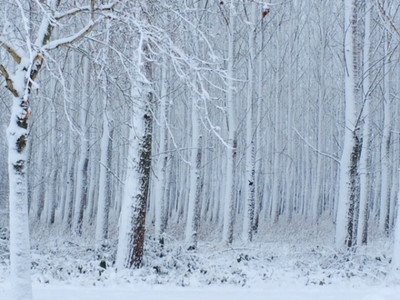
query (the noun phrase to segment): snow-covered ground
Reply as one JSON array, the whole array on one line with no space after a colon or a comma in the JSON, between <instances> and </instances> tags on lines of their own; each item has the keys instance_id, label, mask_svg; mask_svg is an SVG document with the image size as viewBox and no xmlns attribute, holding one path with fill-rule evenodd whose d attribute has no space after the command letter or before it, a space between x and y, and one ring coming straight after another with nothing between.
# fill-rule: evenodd
<instances>
[{"instance_id":1,"label":"snow-covered ground","mask_svg":"<svg viewBox=\"0 0 400 300\"><path fill-rule=\"evenodd\" d=\"M246 287L225 286L187 287L155 286L116 285L104 287L90 286L79 286L63 284L35 284L33 289L34 295L34 300L111 300L162 300L209 300L213 299L224 300L244 300L248 299L255 300L288 300L292 299L305 300L394 300L400 299L400 287L365 287L361 288L326 286L304 286L288 285L261 287L263 286L250 288ZM0 299L3 300L11 299L11 295L10 288L8 283L0 283Z\"/></svg>"},{"instance_id":2,"label":"snow-covered ground","mask_svg":"<svg viewBox=\"0 0 400 300\"><path fill-rule=\"evenodd\" d=\"M198 300L202 299L235 300L285 300L289 299L310 300L400 300L400 271L394 269L391 263L391 246L390 239L386 237L372 236L370 244L353 251L337 251L332 244L332 236L326 228L320 227L321 235L302 226L303 230L270 231L281 238L277 240L267 232L261 236L264 238L245 245L238 241L230 247L223 246L214 239L200 243L197 251L187 251L182 242L169 235L164 249L159 249L150 238L146 244L145 266L138 270L122 270L115 272L115 241L97 253L92 247L94 241L89 238L76 238L35 230L32 241L32 276L34 300L135 300L139 299L160 300L182 299ZM0 239L0 300L11 300L9 268L8 242Z\"/></svg>"}]
</instances>

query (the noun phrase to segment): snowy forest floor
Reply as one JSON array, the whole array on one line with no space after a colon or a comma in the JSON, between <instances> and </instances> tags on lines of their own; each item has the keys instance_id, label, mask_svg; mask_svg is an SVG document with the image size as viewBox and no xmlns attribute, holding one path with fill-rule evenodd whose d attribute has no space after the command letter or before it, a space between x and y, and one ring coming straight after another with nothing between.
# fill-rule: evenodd
<instances>
[{"instance_id":1,"label":"snowy forest floor","mask_svg":"<svg viewBox=\"0 0 400 300\"><path fill-rule=\"evenodd\" d=\"M350 252L337 252L333 246L333 226L328 222L322 222L318 227L308 225L303 221L295 221L285 228L278 226L264 226L265 230L257 234L254 242L245 245L238 240L230 248L220 244L218 237L220 233L203 228L197 252L186 250L182 243L181 228L177 227L169 230L165 237L165 246L161 251L149 237L146 244L145 265L140 270L125 270L117 272L113 266L117 242L113 241L99 253L93 250L93 235L79 238L63 235L55 228L46 232L37 226L32 226L32 278L34 285L35 299L50 299L50 295L56 291L63 291L60 299L108 299L104 295L118 296L120 300L129 299L133 290L140 296L135 299L230 299L261 299L265 292L272 296L267 299L360 299L365 300L400 299L400 271L391 269L391 246L389 238L371 233L369 245ZM9 263L7 231L0 234L0 299L8 299L9 291ZM81 297L74 297L75 293L82 293Z\"/></svg>"},{"instance_id":2,"label":"snowy forest floor","mask_svg":"<svg viewBox=\"0 0 400 300\"><path fill-rule=\"evenodd\" d=\"M107 300L111 299L126 300L188 300L212 300L216 299L221 300L242 300L246 299L257 300L337 300L396 300L400 299L400 288L376 287L357 288L343 287L338 289L333 286L313 286L315 287L293 286L279 287L275 286L251 288L241 288L232 286L206 287L197 288L189 287L184 288L180 287L152 286L127 286L115 285L107 287L79 286L60 284L34 284L33 291L33 300L53 300L56 294L58 300ZM9 286L0 283L0 298L9 300L11 297Z\"/></svg>"}]
</instances>

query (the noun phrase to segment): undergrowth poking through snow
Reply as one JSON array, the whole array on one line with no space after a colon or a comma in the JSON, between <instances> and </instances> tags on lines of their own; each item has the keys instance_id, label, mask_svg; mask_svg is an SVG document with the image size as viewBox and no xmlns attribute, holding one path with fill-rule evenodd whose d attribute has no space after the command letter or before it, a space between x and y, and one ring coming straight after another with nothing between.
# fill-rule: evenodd
<instances>
[{"instance_id":1,"label":"undergrowth poking through snow","mask_svg":"<svg viewBox=\"0 0 400 300\"><path fill-rule=\"evenodd\" d=\"M114 267L116 248L107 244L98 254L92 249L70 242L48 244L44 251L38 248L33 251L32 260L32 272L34 280L43 283L49 283L53 281L62 281L73 284L89 285L107 285L115 281L119 283L151 284L171 284L181 286L228 285L250 286L261 283L279 285L286 283L305 285L344 284L353 286L372 285L378 285L384 282L396 284L397 280L390 272L390 259L385 255L376 251L372 248L364 248L355 252L338 253L331 248L321 247L304 247L264 244L253 244L249 247L220 247L210 244L200 244L197 252L185 250L180 244L166 243L172 245L161 250L156 244L149 241L147 244L145 265L140 270L121 270L117 273ZM9 263L3 263L3 267L7 267Z\"/></svg>"},{"instance_id":2,"label":"undergrowth poking through snow","mask_svg":"<svg viewBox=\"0 0 400 300\"><path fill-rule=\"evenodd\" d=\"M99 251L94 251L92 237L62 237L54 232L34 231L31 268L33 281L46 284L57 281L71 284L105 286L116 284L193 286L192 287L215 285L231 285L247 287L265 285L283 286L287 284L307 286L314 285L344 285L348 286L395 285L400 283L399 271L392 271L389 239L376 238L368 246L352 251L338 252L332 247L319 245L333 245L325 235L317 239L306 238L317 234L306 230L302 233L288 231L282 232L269 228L273 235L284 237L279 241L273 240L266 234L263 241L259 240L244 246L239 241L231 247L226 247L215 241L200 242L197 251L188 251L176 237L164 235L165 244L163 248L150 238L146 241L145 261L144 266L137 270L115 270L116 241L110 241ZM9 273L8 232L4 229L0 234L0 281L6 280Z\"/></svg>"}]
</instances>

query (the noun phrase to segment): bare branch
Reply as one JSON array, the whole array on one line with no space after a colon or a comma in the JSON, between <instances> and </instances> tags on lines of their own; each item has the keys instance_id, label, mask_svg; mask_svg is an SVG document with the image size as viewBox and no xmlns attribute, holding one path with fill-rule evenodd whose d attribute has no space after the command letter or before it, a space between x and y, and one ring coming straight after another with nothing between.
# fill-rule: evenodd
<instances>
[{"instance_id":1,"label":"bare branch","mask_svg":"<svg viewBox=\"0 0 400 300\"><path fill-rule=\"evenodd\" d=\"M64 12L56 12L54 15L54 19L58 21L64 18L76 15L82 13L87 12L85 13L92 12L92 5L88 5L86 6L85 6L74 8ZM106 5L102 5L94 9L93 12L97 12L112 11L114 8L120 1L118 0L111 4Z\"/></svg>"},{"instance_id":2,"label":"bare branch","mask_svg":"<svg viewBox=\"0 0 400 300\"><path fill-rule=\"evenodd\" d=\"M14 48L13 50L9 45L2 41L0 41L2 47L10 54L17 64L19 64L21 62L21 58L16 52L15 50L14 52Z\"/></svg>"},{"instance_id":3,"label":"bare branch","mask_svg":"<svg viewBox=\"0 0 400 300\"><path fill-rule=\"evenodd\" d=\"M383 6L382 5L379 0L376 1L376 2L379 9L380 14L383 19L389 26L391 31L395 33L396 34L398 39L400 39L400 34L396 27L389 16L387 15L385 10Z\"/></svg>"},{"instance_id":4,"label":"bare branch","mask_svg":"<svg viewBox=\"0 0 400 300\"><path fill-rule=\"evenodd\" d=\"M34 81L39 73L40 70L43 64L44 59L43 56L39 55L37 56L36 56L33 63L33 67L31 71L30 78L33 82Z\"/></svg>"},{"instance_id":5,"label":"bare branch","mask_svg":"<svg viewBox=\"0 0 400 300\"><path fill-rule=\"evenodd\" d=\"M316 148L312 145L298 132L296 128L293 128L293 129L302 140L312 149L317 153L324 156L329 158L333 160L339 164L340 164L340 160L336 157L328 153L323 152Z\"/></svg>"},{"instance_id":6,"label":"bare branch","mask_svg":"<svg viewBox=\"0 0 400 300\"><path fill-rule=\"evenodd\" d=\"M3 65L0 65L0 71L5 79L6 81L6 85L7 87L15 97L18 97L18 93L15 88L14 88L12 79L10 78L9 74Z\"/></svg>"}]
</instances>

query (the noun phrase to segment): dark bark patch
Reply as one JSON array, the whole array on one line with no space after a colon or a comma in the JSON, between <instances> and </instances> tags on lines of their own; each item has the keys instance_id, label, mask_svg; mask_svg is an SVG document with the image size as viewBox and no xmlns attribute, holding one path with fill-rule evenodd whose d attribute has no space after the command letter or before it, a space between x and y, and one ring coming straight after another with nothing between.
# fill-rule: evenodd
<instances>
[{"instance_id":1,"label":"dark bark patch","mask_svg":"<svg viewBox=\"0 0 400 300\"><path fill-rule=\"evenodd\" d=\"M20 153L26 148L27 142L26 135L21 135L18 139L16 145L17 145L17 149L18 153Z\"/></svg>"},{"instance_id":2,"label":"dark bark patch","mask_svg":"<svg viewBox=\"0 0 400 300\"><path fill-rule=\"evenodd\" d=\"M25 162L24 160L19 160L14 164L13 165L14 169L19 175L23 175L24 174Z\"/></svg>"}]
</instances>

